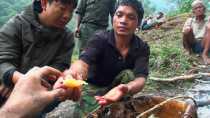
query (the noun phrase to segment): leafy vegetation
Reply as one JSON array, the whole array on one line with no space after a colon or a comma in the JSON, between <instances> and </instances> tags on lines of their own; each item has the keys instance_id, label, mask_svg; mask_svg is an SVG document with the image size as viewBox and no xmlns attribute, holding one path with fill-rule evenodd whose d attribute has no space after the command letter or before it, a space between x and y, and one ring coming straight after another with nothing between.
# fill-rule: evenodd
<instances>
[{"instance_id":1,"label":"leafy vegetation","mask_svg":"<svg viewBox=\"0 0 210 118\"><path fill-rule=\"evenodd\" d=\"M180 2L180 4L179 8L180 6L179 12L181 13L185 13L191 11L191 5L193 1L194 0L182 0Z\"/></svg>"},{"instance_id":2,"label":"leafy vegetation","mask_svg":"<svg viewBox=\"0 0 210 118\"><path fill-rule=\"evenodd\" d=\"M188 16L189 18L189 14L184 14L174 17L170 17L167 22L163 24L160 28L156 29L156 28L151 30L139 32L138 35L143 39L149 43L150 47L151 54L150 55L150 65L149 63L150 69L150 76L152 76L162 78L177 76L181 75L187 72L193 67L197 65L199 63L198 59L199 58L194 55L192 56L187 54L183 48L182 43L182 35L181 30L185 21Z\"/></svg>"},{"instance_id":3,"label":"leafy vegetation","mask_svg":"<svg viewBox=\"0 0 210 118\"><path fill-rule=\"evenodd\" d=\"M0 9L1 7L0 13L0 17L1 15L0 20L0 26L2 26L9 18L13 16L17 13L19 12L27 5L32 1L30 0L1 0L0 3Z\"/></svg>"},{"instance_id":4,"label":"leafy vegetation","mask_svg":"<svg viewBox=\"0 0 210 118\"><path fill-rule=\"evenodd\" d=\"M188 55L186 55L183 48L182 48L180 40L162 40L156 42L150 43L151 51L150 62L151 76L162 77L169 77L181 75L185 72L191 68L192 68L193 62L194 61L192 57Z\"/></svg>"}]
</instances>

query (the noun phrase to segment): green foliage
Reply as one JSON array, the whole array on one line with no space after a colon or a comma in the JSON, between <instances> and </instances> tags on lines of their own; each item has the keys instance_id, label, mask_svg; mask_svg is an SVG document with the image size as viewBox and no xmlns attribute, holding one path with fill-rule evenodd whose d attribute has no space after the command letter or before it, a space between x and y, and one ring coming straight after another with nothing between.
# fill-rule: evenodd
<instances>
[{"instance_id":1,"label":"green foliage","mask_svg":"<svg viewBox=\"0 0 210 118\"><path fill-rule=\"evenodd\" d=\"M76 15L75 12L72 18L68 24L67 26L70 30L71 28L71 31L75 31L74 30L76 26Z\"/></svg>"},{"instance_id":2,"label":"green foliage","mask_svg":"<svg viewBox=\"0 0 210 118\"><path fill-rule=\"evenodd\" d=\"M0 17L1 15L0 20L0 27L13 16L17 13L21 11L25 6L31 3L31 0L3 0L1 1L0 2L0 10L1 8L0 13Z\"/></svg>"},{"instance_id":3,"label":"green foliage","mask_svg":"<svg viewBox=\"0 0 210 118\"><path fill-rule=\"evenodd\" d=\"M194 0L181 0L180 3L180 7L179 5L180 8L179 9L180 13L185 13L191 11L192 7L191 9L191 5L193 1Z\"/></svg>"},{"instance_id":4,"label":"green foliage","mask_svg":"<svg viewBox=\"0 0 210 118\"><path fill-rule=\"evenodd\" d=\"M168 15L169 16L173 16L184 13L188 13L192 11L192 9L191 5L194 0L175 0L178 6L178 9L174 11L169 12ZM205 7L206 5L207 10L210 10L210 4L209 0L203 0Z\"/></svg>"},{"instance_id":5,"label":"green foliage","mask_svg":"<svg viewBox=\"0 0 210 118\"><path fill-rule=\"evenodd\" d=\"M150 62L150 68L152 76L161 77L169 77L173 76L180 75L184 72L185 72L190 68L192 67L192 63L194 59L190 56L185 54L184 51L184 50L181 45L181 42L176 40L165 40L163 41L158 41L158 44L157 42L152 44L150 44L151 49Z\"/></svg>"},{"instance_id":6,"label":"green foliage","mask_svg":"<svg viewBox=\"0 0 210 118\"><path fill-rule=\"evenodd\" d=\"M145 12L145 16L148 16L154 13L155 9L154 7L150 6L150 4L151 4L149 0L144 0L143 3L144 10Z\"/></svg>"}]
</instances>

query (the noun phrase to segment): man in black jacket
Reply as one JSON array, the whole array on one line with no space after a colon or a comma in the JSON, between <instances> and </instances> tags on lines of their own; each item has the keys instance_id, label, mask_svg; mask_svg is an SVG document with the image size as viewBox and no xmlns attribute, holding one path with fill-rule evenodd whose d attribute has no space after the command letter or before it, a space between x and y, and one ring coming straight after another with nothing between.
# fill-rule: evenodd
<instances>
[{"instance_id":1,"label":"man in black jacket","mask_svg":"<svg viewBox=\"0 0 210 118\"><path fill-rule=\"evenodd\" d=\"M70 21L73 12L77 4L77 0L34 0L32 5L28 6L24 11L10 19L0 30L0 79L2 84L1 86L2 90L0 91L1 95L0 100L3 101L8 97L8 90L12 90L13 86L27 71L35 66L50 66L61 71L62 71L69 67L70 60L74 44L73 38L73 34L64 26ZM10 89L5 89L9 87Z\"/></svg>"}]
</instances>

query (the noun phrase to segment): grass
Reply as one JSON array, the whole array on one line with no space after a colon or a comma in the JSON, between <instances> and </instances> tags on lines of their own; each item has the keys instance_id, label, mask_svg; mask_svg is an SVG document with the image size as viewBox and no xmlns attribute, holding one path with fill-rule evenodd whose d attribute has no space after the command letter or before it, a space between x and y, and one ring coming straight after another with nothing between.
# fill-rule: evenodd
<instances>
[{"instance_id":1,"label":"grass","mask_svg":"<svg viewBox=\"0 0 210 118\"><path fill-rule=\"evenodd\" d=\"M182 34L181 30L185 21L188 16L188 14L184 14L179 16L171 18L165 23L163 28L148 30L150 31L141 31L137 34L149 44L150 48L150 58L149 67L150 72L149 77L155 77L163 79L181 75L189 73L189 69L190 70L200 64L199 58L196 56L187 54L182 45ZM165 82L158 82L148 79L144 88L143 93L156 95L171 96L175 96L178 94L184 94L187 89L193 86L193 80L187 81Z\"/></svg>"},{"instance_id":2,"label":"grass","mask_svg":"<svg viewBox=\"0 0 210 118\"><path fill-rule=\"evenodd\" d=\"M162 40L158 41L152 42L150 44L151 55L150 56L150 61L149 65L150 69L150 76L163 77L161 78L174 76L180 75L184 73L194 66L193 65L196 60L195 58L191 56L186 54L186 53L182 47L181 42L180 40Z\"/></svg>"}]
</instances>

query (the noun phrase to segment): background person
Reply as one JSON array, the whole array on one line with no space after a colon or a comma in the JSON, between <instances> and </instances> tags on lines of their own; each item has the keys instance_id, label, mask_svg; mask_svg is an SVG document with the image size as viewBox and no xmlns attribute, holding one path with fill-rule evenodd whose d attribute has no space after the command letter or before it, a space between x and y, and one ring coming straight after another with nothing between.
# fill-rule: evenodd
<instances>
[{"instance_id":1,"label":"background person","mask_svg":"<svg viewBox=\"0 0 210 118\"><path fill-rule=\"evenodd\" d=\"M87 42L92 35L97 31L100 30L104 30L108 27L109 23L109 16L113 17L114 8L115 4L115 0L80 0L78 4L78 6L76 10L77 18L77 23L75 31L76 34L79 39L79 49L80 51L83 50L87 43Z\"/></svg>"},{"instance_id":2,"label":"background person","mask_svg":"<svg viewBox=\"0 0 210 118\"><path fill-rule=\"evenodd\" d=\"M206 54L206 50L208 53L209 48L206 45L209 39L210 38L204 38L205 36L205 31L208 35L207 26L208 21L209 23L209 18L205 15L205 11L206 9L204 5L203 1L199 0L195 0L192 4L192 10L194 17L190 18L187 19L183 27L183 31L182 29L183 35L183 45L185 49L190 53L188 54L195 53L202 54L202 57L205 63L210 63L209 58L208 60L208 55Z\"/></svg>"}]
</instances>

